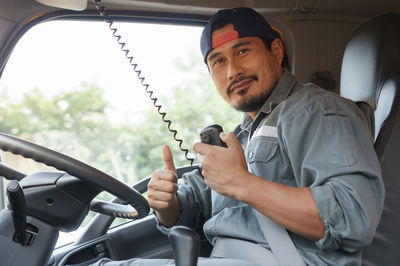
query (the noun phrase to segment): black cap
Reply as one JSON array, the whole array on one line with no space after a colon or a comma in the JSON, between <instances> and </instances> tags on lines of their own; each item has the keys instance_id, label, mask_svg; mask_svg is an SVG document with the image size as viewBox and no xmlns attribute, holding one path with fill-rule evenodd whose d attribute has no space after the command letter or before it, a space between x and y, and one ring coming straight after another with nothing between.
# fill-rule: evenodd
<instances>
[{"instance_id":1,"label":"black cap","mask_svg":"<svg viewBox=\"0 0 400 266\"><path fill-rule=\"evenodd\" d=\"M280 33L278 33L276 29L273 29L263 16L253 9L245 7L240 7L238 8L219 10L208 22L202 32L200 44L204 62L205 62L210 51L229 40L233 39L252 36L265 38L273 40L276 38L281 38ZM212 35L213 25L215 21L226 20L231 22L234 27L234 32L230 33L221 40L218 41L212 40Z\"/></svg>"}]
</instances>

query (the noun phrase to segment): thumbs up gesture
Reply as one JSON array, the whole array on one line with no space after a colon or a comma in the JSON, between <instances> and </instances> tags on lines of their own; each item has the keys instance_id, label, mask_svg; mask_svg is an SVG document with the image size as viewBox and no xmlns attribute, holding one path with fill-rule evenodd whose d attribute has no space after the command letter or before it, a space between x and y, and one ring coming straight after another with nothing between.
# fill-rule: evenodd
<instances>
[{"instance_id":1,"label":"thumbs up gesture","mask_svg":"<svg viewBox=\"0 0 400 266\"><path fill-rule=\"evenodd\" d=\"M157 216L164 225L169 226L174 225L177 220L179 216L180 210L179 201L175 193L178 189L176 171L171 151L168 145L164 145L162 149L162 157L164 164L164 169L161 169L154 172L148 185L148 200L150 207L154 209Z\"/></svg>"}]
</instances>

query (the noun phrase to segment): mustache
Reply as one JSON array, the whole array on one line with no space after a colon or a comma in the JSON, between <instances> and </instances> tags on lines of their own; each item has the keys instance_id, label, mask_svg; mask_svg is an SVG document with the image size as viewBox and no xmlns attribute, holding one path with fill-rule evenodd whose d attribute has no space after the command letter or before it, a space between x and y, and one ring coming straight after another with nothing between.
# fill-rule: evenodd
<instances>
[{"instance_id":1,"label":"mustache","mask_svg":"<svg viewBox=\"0 0 400 266\"><path fill-rule=\"evenodd\" d=\"M236 84L244 80L250 79L251 80L258 81L258 77L255 75L252 75L248 76L242 76L237 79L232 81L228 86L226 90L228 97L232 92L232 87Z\"/></svg>"}]
</instances>

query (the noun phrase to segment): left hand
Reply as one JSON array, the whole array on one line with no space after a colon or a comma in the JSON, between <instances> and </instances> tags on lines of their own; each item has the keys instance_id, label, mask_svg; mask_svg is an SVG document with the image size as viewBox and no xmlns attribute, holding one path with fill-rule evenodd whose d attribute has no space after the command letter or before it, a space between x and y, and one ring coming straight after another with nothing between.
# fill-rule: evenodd
<instances>
[{"instance_id":1,"label":"left hand","mask_svg":"<svg viewBox=\"0 0 400 266\"><path fill-rule=\"evenodd\" d=\"M229 133L229 134L222 132L220 135L221 140L225 142L228 147L226 148L218 146L201 143L197 143L193 146L193 150L197 153L199 161L203 168L202 175L203 175L208 186L220 194L235 198L239 190L247 183L246 176L250 174L248 171L243 149L234 133Z\"/></svg>"}]
</instances>

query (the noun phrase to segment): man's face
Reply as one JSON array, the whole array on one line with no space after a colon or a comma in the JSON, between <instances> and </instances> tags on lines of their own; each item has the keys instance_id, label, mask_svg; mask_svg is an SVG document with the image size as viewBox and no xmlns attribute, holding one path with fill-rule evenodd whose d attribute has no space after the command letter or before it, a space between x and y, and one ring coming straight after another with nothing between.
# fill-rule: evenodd
<instances>
[{"instance_id":1,"label":"man's face","mask_svg":"<svg viewBox=\"0 0 400 266\"><path fill-rule=\"evenodd\" d=\"M249 113L254 118L283 74L281 63L283 56L283 49L282 45L278 39L274 40L271 46L271 51L268 50L261 39L257 37L245 37L231 40L213 49L209 54L207 58L207 64L209 68L211 76L221 96L232 106L236 109ZM214 39L234 30L233 24L230 24L213 32L212 38Z\"/></svg>"}]
</instances>

